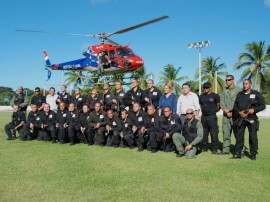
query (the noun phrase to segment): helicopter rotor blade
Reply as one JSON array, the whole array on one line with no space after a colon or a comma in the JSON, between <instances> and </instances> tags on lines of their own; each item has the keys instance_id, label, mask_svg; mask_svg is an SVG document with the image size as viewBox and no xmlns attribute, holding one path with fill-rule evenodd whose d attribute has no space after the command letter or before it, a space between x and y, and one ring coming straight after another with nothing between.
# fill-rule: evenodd
<instances>
[{"instance_id":1,"label":"helicopter rotor blade","mask_svg":"<svg viewBox=\"0 0 270 202\"><path fill-rule=\"evenodd\" d=\"M130 31L134 29L141 28L139 27L145 26L149 24L157 22L164 19L169 18L169 16L163 16L143 23L130 27L124 29L108 34L108 36L110 36L116 34L122 34L122 33Z\"/></svg>"},{"instance_id":2,"label":"helicopter rotor blade","mask_svg":"<svg viewBox=\"0 0 270 202\"><path fill-rule=\"evenodd\" d=\"M25 32L31 32L40 33L53 34L62 35L66 35L81 36L90 37L94 38L98 38L100 36L87 34L70 33L52 32L45 31L33 30L25 30L17 29L14 31Z\"/></svg>"},{"instance_id":3,"label":"helicopter rotor blade","mask_svg":"<svg viewBox=\"0 0 270 202\"><path fill-rule=\"evenodd\" d=\"M117 45L115 46L120 46L122 45L108 38L106 40L112 44Z\"/></svg>"}]
</instances>

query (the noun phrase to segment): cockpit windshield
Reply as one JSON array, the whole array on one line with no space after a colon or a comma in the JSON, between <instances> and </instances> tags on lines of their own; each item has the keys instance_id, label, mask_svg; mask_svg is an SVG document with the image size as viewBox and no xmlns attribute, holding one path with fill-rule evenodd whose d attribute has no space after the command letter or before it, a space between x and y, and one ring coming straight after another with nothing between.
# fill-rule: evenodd
<instances>
[{"instance_id":1,"label":"cockpit windshield","mask_svg":"<svg viewBox=\"0 0 270 202\"><path fill-rule=\"evenodd\" d=\"M131 50L127 49L129 48L120 47L122 48L117 48L117 51L119 58L124 58L132 56L134 56L134 55Z\"/></svg>"}]
</instances>

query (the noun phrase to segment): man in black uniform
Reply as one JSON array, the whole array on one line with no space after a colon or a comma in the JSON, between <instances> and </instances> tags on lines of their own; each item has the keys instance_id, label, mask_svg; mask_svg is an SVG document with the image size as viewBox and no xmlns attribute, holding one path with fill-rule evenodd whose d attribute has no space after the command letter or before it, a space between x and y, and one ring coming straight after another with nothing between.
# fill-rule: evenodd
<instances>
[{"instance_id":1,"label":"man in black uniform","mask_svg":"<svg viewBox=\"0 0 270 202\"><path fill-rule=\"evenodd\" d=\"M60 144L63 144L67 142L68 141L67 132L67 116L69 112L66 109L65 104L64 102L60 102L59 107L61 108L57 111L56 118L56 126L58 137L58 141L59 139Z\"/></svg>"},{"instance_id":2,"label":"man in black uniform","mask_svg":"<svg viewBox=\"0 0 270 202\"><path fill-rule=\"evenodd\" d=\"M202 113L201 122L203 126L203 133L202 148L202 152L207 152L208 150L208 135L210 131L212 146L212 154L217 154L218 149L219 145L218 135L219 131L218 126L218 120L216 114L220 109L220 97L218 94L212 93L211 86L212 85L209 82L203 83L204 93L199 96L199 102L201 106Z\"/></svg>"},{"instance_id":3,"label":"man in black uniform","mask_svg":"<svg viewBox=\"0 0 270 202\"><path fill-rule=\"evenodd\" d=\"M101 98L99 95L99 93L98 89L94 89L96 88L92 89L91 94L91 96L89 98L89 102L90 112L95 111L95 105L98 101L99 103Z\"/></svg>"},{"instance_id":4,"label":"man in black uniform","mask_svg":"<svg viewBox=\"0 0 270 202\"><path fill-rule=\"evenodd\" d=\"M122 130L122 124L120 118L116 115L112 109L109 109L107 112L106 124L106 128L108 136L106 146L113 147L111 146L118 147L119 147L120 143L120 134Z\"/></svg>"},{"instance_id":5,"label":"man in black uniform","mask_svg":"<svg viewBox=\"0 0 270 202\"><path fill-rule=\"evenodd\" d=\"M38 135L39 134L41 125L40 124L40 114L38 110L38 108L36 104L32 104L31 107L31 111L29 112L26 124L24 124L23 128L23 132L20 138L20 139L24 141L29 140L35 139ZM30 131L31 129L32 131L32 132Z\"/></svg>"},{"instance_id":6,"label":"man in black uniform","mask_svg":"<svg viewBox=\"0 0 270 202\"><path fill-rule=\"evenodd\" d=\"M151 153L153 153L157 152L158 148L157 140L158 140L160 125L159 117L157 113L154 105L148 105L147 110L148 108L148 115L145 116L144 126L141 129L141 133L139 136L138 141L139 147L144 147L148 142L149 140L149 145L151 149Z\"/></svg>"},{"instance_id":7,"label":"man in black uniform","mask_svg":"<svg viewBox=\"0 0 270 202\"><path fill-rule=\"evenodd\" d=\"M46 97L42 95L41 96L40 89L41 88L37 87L35 89L35 96L32 97L31 101L31 105L33 104L37 105L38 109L38 111L42 111L46 102Z\"/></svg>"},{"instance_id":8,"label":"man in black uniform","mask_svg":"<svg viewBox=\"0 0 270 202\"><path fill-rule=\"evenodd\" d=\"M88 104L84 104L82 108L82 111L79 115L79 125L81 134L80 138L84 143L89 145L93 145L93 139L88 137L90 137L90 128L89 124L90 118L90 113Z\"/></svg>"},{"instance_id":9,"label":"man in black uniform","mask_svg":"<svg viewBox=\"0 0 270 202\"><path fill-rule=\"evenodd\" d=\"M75 106L79 113L83 112L82 111L82 109L83 105L88 103L88 99L86 97L81 95L81 90L78 86L75 90L75 95L73 101L75 104Z\"/></svg>"},{"instance_id":10,"label":"man in black uniform","mask_svg":"<svg viewBox=\"0 0 270 202\"><path fill-rule=\"evenodd\" d=\"M177 114L173 114L171 107L167 106L165 107L164 108L164 115L161 116L160 123L160 133L162 134L163 138L163 151L168 152L174 151L175 149L175 147L172 140L174 134L177 133L181 133L182 127L182 123L180 118Z\"/></svg>"},{"instance_id":11,"label":"man in black uniform","mask_svg":"<svg viewBox=\"0 0 270 202\"><path fill-rule=\"evenodd\" d=\"M99 102L95 103L95 111L94 111L90 113L90 117L89 124L90 130L88 138L88 141L91 142L94 140L94 144L102 146L104 146L105 142L105 130L106 122L105 124L106 113L102 110L101 109L101 104L102 103Z\"/></svg>"},{"instance_id":12,"label":"man in black uniform","mask_svg":"<svg viewBox=\"0 0 270 202\"><path fill-rule=\"evenodd\" d=\"M13 108L13 113L11 117L11 122L5 125L5 131L8 137L7 140L12 140L16 139L16 129L19 132L20 136L23 131L22 129L25 122L25 116L24 112L20 111L20 107L18 105L14 105Z\"/></svg>"},{"instance_id":13,"label":"man in black uniform","mask_svg":"<svg viewBox=\"0 0 270 202\"><path fill-rule=\"evenodd\" d=\"M131 149L133 149L135 148L134 144L134 140L133 127L134 125L129 117L129 112L125 109L121 111L121 115L123 131L120 133L120 137L122 138L124 147L125 146L127 146Z\"/></svg>"},{"instance_id":14,"label":"man in black uniform","mask_svg":"<svg viewBox=\"0 0 270 202\"><path fill-rule=\"evenodd\" d=\"M65 104L66 109L68 109L70 103L72 103L73 99L71 95L66 92L67 88L67 86L66 85L62 85L61 87L61 91L62 91L58 96L57 102L58 104L58 109L59 107L60 102L64 102Z\"/></svg>"},{"instance_id":15,"label":"man in black uniform","mask_svg":"<svg viewBox=\"0 0 270 202\"><path fill-rule=\"evenodd\" d=\"M140 88L137 80L132 80L131 83L131 87L133 88L128 91L127 92L124 99L125 105L125 106L129 107L129 110L132 111L132 105L136 102L140 104L142 107L143 99L143 92Z\"/></svg>"},{"instance_id":16,"label":"man in black uniform","mask_svg":"<svg viewBox=\"0 0 270 202\"><path fill-rule=\"evenodd\" d=\"M10 102L10 106L18 105L20 107L20 111L24 112L25 113L26 113L27 107L29 103L29 101L28 96L23 93L23 87L21 86L19 86L17 92L17 94L12 98Z\"/></svg>"},{"instance_id":17,"label":"man in black uniform","mask_svg":"<svg viewBox=\"0 0 270 202\"><path fill-rule=\"evenodd\" d=\"M162 94L159 89L155 88L154 85L154 81L151 79L150 79L147 81L148 89L145 90L143 94L144 103L145 111L147 108L147 106L152 105L156 106L154 107L157 108L158 108L159 104L159 101L160 97Z\"/></svg>"},{"instance_id":18,"label":"man in black uniform","mask_svg":"<svg viewBox=\"0 0 270 202\"><path fill-rule=\"evenodd\" d=\"M103 110L106 112L107 110L112 109L112 103L113 105L112 100L117 98L110 92L110 85L107 83L105 83L103 87L103 94L100 102L101 102L103 106Z\"/></svg>"},{"instance_id":19,"label":"man in black uniform","mask_svg":"<svg viewBox=\"0 0 270 202\"><path fill-rule=\"evenodd\" d=\"M80 130L79 123L78 115L78 111L75 109L75 105L74 103L70 103L69 106L69 112L67 116L68 133L69 139L70 139L70 143L71 147L73 144L74 146L77 141L77 135Z\"/></svg>"},{"instance_id":20,"label":"man in black uniform","mask_svg":"<svg viewBox=\"0 0 270 202\"><path fill-rule=\"evenodd\" d=\"M136 102L133 105L133 112L130 113L130 118L133 124L134 124L133 129L134 137L135 141L138 140L139 140L139 136L141 136L141 129L144 125L144 121L145 121L146 114L141 108L141 107L140 103ZM143 151L144 149L144 145L141 145L138 141L138 151Z\"/></svg>"},{"instance_id":21,"label":"man in black uniform","mask_svg":"<svg viewBox=\"0 0 270 202\"><path fill-rule=\"evenodd\" d=\"M41 112L41 130L42 130L39 134L37 140L51 141L52 139L52 143L56 143L56 115L54 111L50 110L50 106L49 104L45 104L44 107L44 111Z\"/></svg>"},{"instance_id":22,"label":"man in black uniform","mask_svg":"<svg viewBox=\"0 0 270 202\"><path fill-rule=\"evenodd\" d=\"M125 107L124 100L125 94L123 90L122 83L120 81L116 81L115 84L115 91L114 93L115 99L112 99L112 108L116 111L118 112L116 113L120 115L122 110L124 110L126 106Z\"/></svg>"},{"instance_id":23,"label":"man in black uniform","mask_svg":"<svg viewBox=\"0 0 270 202\"><path fill-rule=\"evenodd\" d=\"M256 114L266 108L263 96L258 92L251 89L252 83L250 79L245 79L243 83L243 91L239 92L236 97L233 110L233 117L234 127L237 127L236 134L236 141L235 148L236 154L230 159L237 159L241 158L241 152L244 145L244 136L246 127L248 128L249 134L249 140L250 148L251 160L256 160L256 158L258 147L258 142L257 133L259 126L258 118Z\"/></svg>"}]
</instances>

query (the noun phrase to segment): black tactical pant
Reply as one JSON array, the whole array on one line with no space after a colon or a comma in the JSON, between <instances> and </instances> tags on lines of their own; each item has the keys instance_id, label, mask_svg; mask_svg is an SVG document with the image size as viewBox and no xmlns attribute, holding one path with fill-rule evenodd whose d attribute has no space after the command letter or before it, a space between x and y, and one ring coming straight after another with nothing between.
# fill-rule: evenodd
<instances>
[{"instance_id":1,"label":"black tactical pant","mask_svg":"<svg viewBox=\"0 0 270 202\"><path fill-rule=\"evenodd\" d=\"M30 127L30 123L26 122L28 123L24 124L23 128L23 132L20 135L20 139L23 141L36 139L40 130L41 129L35 126L34 127L34 128L31 133L30 129L31 131Z\"/></svg>"},{"instance_id":2,"label":"black tactical pant","mask_svg":"<svg viewBox=\"0 0 270 202\"><path fill-rule=\"evenodd\" d=\"M140 131L139 130L138 135L137 145L139 149L145 149L150 138L149 136L150 134L149 132L143 133Z\"/></svg>"},{"instance_id":3,"label":"black tactical pant","mask_svg":"<svg viewBox=\"0 0 270 202\"><path fill-rule=\"evenodd\" d=\"M45 128L40 130L38 134L37 140L51 141L51 140L55 141L56 139L56 129L54 125L50 125L46 127Z\"/></svg>"},{"instance_id":4,"label":"black tactical pant","mask_svg":"<svg viewBox=\"0 0 270 202\"><path fill-rule=\"evenodd\" d=\"M72 126L68 126L68 134L70 141L71 144L73 144L77 143L78 138L77 135L80 131L78 126L74 126L70 125Z\"/></svg>"},{"instance_id":5,"label":"black tactical pant","mask_svg":"<svg viewBox=\"0 0 270 202\"><path fill-rule=\"evenodd\" d=\"M234 127L237 127L236 134L236 139L235 150L237 155L241 155L244 145L244 136L246 127L248 128L249 134L249 135L250 155L256 155L258 150L258 146L257 127L257 121L255 120L253 124L243 121L241 125L240 126L236 125L239 122L235 123Z\"/></svg>"},{"instance_id":6,"label":"black tactical pant","mask_svg":"<svg viewBox=\"0 0 270 202\"><path fill-rule=\"evenodd\" d=\"M16 137L16 130L14 130L15 126L11 121L10 123L6 124L5 127L5 131L8 137L8 139L15 139ZM21 126L20 128L17 129L20 135L23 131Z\"/></svg>"},{"instance_id":7,"label":"black tactical pant","mask_svg":"<svg viewBox=\"0 0 270 202\"><path fill-rule=\"evenodd\" d=\"M68 142L67 128L63 128L65 127L62 125L60 125L57 129L57 133L59 142L63 144L67 142Z\"/></svg>"},{"instance_id":8,"label":"black tactical pant","mask_svg":"<svg viewBox=\"0 0 270 202\"><path fill-rule=\"evenodd\" d=\"M219 130L217 120L218 122L218 119L216 115L211 115L209 116L203 116L201 117L201 121L203 128L203 133L202 148L203 150L207 150L208 148L208 137L210 131L210 133L212 146L212 150L213 150L217 151L219 147L219 141L218 136Z\"/></svg>"},{"instance_id":9,"label":"black tactical pant","mask_svg":"<svg viewBox=\"0 0 270 202\"><path fill-rule=\"evenodd\" d=\"M126 135L125 133L123 139L125 144L129 147L134 147L134 134L132 133L127 133Z\"/></svg>"},{"instance_id":10,"label":"black tactical pant","mask_svg":"<svg viewBox=\"0 0 270 202\"><path fill-rule=\"evenodd\" d=\"M111 146L118 147L119 147L121 140L120 136L120 132L118 131L110 131L107 138L106 146L113 147Z\"/></svg>"},{"instance_id":11,"label":"black tactical pant","mask_svg":"<svg viewBox=\"0 0 270 202\"><path fill-rule=\"evenodd\" d=\"M91 144L94 143L94 144L104 146L105 142L105 127L99 127L98 129L90 128L89 131L87 138L89 143Z\"/></svg>"}]
</instances>

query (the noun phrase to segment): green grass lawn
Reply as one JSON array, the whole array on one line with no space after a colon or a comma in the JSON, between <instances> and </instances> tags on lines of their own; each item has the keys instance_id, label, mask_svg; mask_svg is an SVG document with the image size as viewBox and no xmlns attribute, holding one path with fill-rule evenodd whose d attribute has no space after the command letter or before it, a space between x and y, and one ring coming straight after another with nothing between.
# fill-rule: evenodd
<instances>
[{"instance_id":1,"label":"green grass lawn","mask_svg":"<svg viewBox=\"0 0 270 202\"><path fill-rule=\"evenodd\" d=\"M174 153L159 152L154 154L144 151L140 153L135 150L94 146L88 146L81 144L72 147L68 144L64 145L33 141L29 142L23 142L19 140L7 141L3 126L10 120L10 113L2 112L0 116L0 201L102 201L270 201L270 137L269 133L270 129L269 119L262 119L259 134L259 154L256 161L252 161L247 157L240 160L230 160L228 156L219 156L208 153L199 154L197 158L192 160L176 158ZM246 146L249 147L247 133L246 135ZM222 133L220 128L220 140L222 140Z\"/></svg>"}]
</instances>

